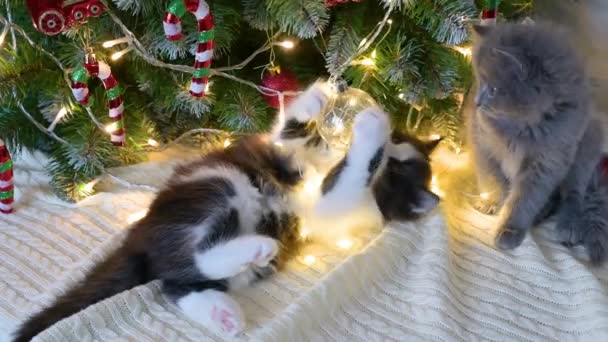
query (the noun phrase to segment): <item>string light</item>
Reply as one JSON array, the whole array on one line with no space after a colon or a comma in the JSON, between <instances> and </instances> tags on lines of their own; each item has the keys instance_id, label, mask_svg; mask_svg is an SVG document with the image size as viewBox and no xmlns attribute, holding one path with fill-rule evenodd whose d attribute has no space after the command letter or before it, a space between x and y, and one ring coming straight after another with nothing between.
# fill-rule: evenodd
<instances>
[{"instance_id":1,"label":"string light","mask_svg":"<svg viewBox=\"0 0 608 342\"><path fill-rule=\"evenodd\" d=\"M316 257L313 255L306 255L303 259L303 263L308 266L309 266L315 263L316 261Z\"/></svg>"},{"instance_id":2,"label":"string light","mask_svg":"<svg viewBox=\"0 0 608 342\"><path fill-rule=\"evenodd\" d=\"M277 147L282 148L284 146L283 143L279 142L276 142L273 144Z\"/></svg>"},{"instance_id":3,"label":"string light","mask_svg":"<svg viewBox=\"0 0 608 342\"><path fill-rule=\"evenodd\" d=\"M405 95L406 94L401 93L399 95L398 93L398 97L401 99L404 99Z\"/></svg>"},{"instance_id":4,"label":"string light","mask_svg":"<svg viewBox=\"0 0 608 342\"><path fill-rule=\"evenodd\" d=\"M351 98L348 102L349 106L356 106L357 104L357 99L355 98Z\"/></svg>"},{"instance_id":5,"label":"string light","mask_svg":"<svg viewBox=\"0 0 608 342\"><path fill-rule=\"evenodd\" d=\"M464 56L467 57L472 55L472 51L470 47L462 47L454 46L453 48Z\"/></svg>"},{"instance_id":6,"label":"string light","mask_svg":"<svg viewBox=\"0 0 608 342\"><path fill-rule=\"evenodd\" d=\"M293 49L295 47L295 43L294 42L289 40L285 40L276 44L286 49Z\"/></svg>"},{"instance_id":7,"label":"string light","mask_svg":"<svg viewBox=\"0 0 608 342\"><path fill-rule=\"evenodd\" d=\"M442 137L438 134L431 134L429 137L430 139L434 141L442 139L440 138Z\"/></svg>"},{"instance_id":8,"label":"string light","mask_svg":"<svg viewBox=\"0 0 608 342\"><path fill-rule=\"evenodd\" d=\"M86 184L82 187L82 191L86 193L89 193L93 191L94 187L99 181L99 179L96 179Z\"/></svg>"},{"instance_id":9,"label":"string light","mask_svg":"<svg viewBox=\"0 0 608 342\"><path fill-rule=\"evenodd\" d=\"M228 139L227 138L224 142L223 147L226 148L230 146L232 142Z\"/></svg>"},{"instance_id":10,"label":"string light","mask_svg":"<svg viewBox=\"0 0 608 342\"><path fill-rule=\"evenodd\" d=\"M147 142L148 144L149 145L155 147L159 146L159 143L155 140L150 138L150 140L149 138Z\"/></svg>"},{"instance_id":11,"label":"string light","mask_svg":"<svg viewBox=\"0 0 608 342\"><path fill-rule=\"evenodd\" d=\"M378 50L374 49L371 54L371 58L374 59L377 57L377 51Z\"/></svg>"},{"instance_id":12,"label":"string light","mask_svg":"<svg viewBox=\"0 0 608 342\"><path fill-rule=\"evenodd\" d=\"M393 22L393 20L392 19L388 19L387 22L390 26Z\"/></svg>"},{"instance_id":13,"label":"string light","mask_svg":"<svg viewBox=\"0 0 608 342\"><path fill-rule=\"evenodd\" d=\"M300 237L304 239L305 239L309 236L310 232L307 228L306 229L305 227L300 230Z\"/></svg>"},{"instance_id":14,"label":"string light","mask_svg":"<svg viewBox=\"0 0 608 342\"><path fill-rule=\"evenodd\" d=\"M339 240L338 240L336 244L340 249L346 249L344 250L351 248L353 244L353 241L348 238L343 238Z\"/></svg>"},{"instance_id":15,"label":"string light","mask_svg":"<svg viewBox=\"0 0 608 342\"><path fill-rule=\"evenodd\" d=\"M456 154L460 154L462 151L463 150L459 147L456 147L455 150Z\"/></svg>"},{"instance_id":16,"label":"string light","mask_svg":"<svg viewBox=\"0 0 608 342\"><path fill-rule=\"evenodd\" d=\"M130 214L127 218L127 223L130 224L131 224L140 220L146 216L148 212L148 209L146 209Z\"/></svg>"},{"instance_id":17,"label":"string light","mask_svg":"<svg viewBox=\"0 0 608 342\"><path fill-rule=\"evenodd\" d=\"M487 200L489 197L489 193L485 192L484 192L480 194L480 197L485 200Z\"/></svg>"},{"instance_id":18,"label":"string light","mask_svg":"<svg viewBox=\"0 0 608 342\"><path fill-rule=\"evenodd\" d=\"M0 47L3 44L6 37L8 33L9 29L9 25L5 25L5 26L1 34L0 35Z\"/></svg>"},{"instance_id":19,"label":"string light","mask_svg":"<svg viewBox=\"0 0 608 342\"><path fill-rule=\"evenodd\" d=\"M371 67L375 66L375 61L373 59L369 58L362 58L364 59L360 60L358 64L369 67Z\"/></svg>"},{"instance_id":20,"label":"string light","mask_svg":"<svg viewBox=\"0 0 608 342\"><path fill-rule=\"evenodd\" d=\"M304 186L304 190L307 192L311 193L317 190L321 186L323 178L319 175L316 175L311 177L305 182Z\"/></svg>"},{"instance_id":21,"label":"string light","mask_svg":"<svg viewBox=\"0 0 608 342\"><path fill-rule=\"evenodd\" d=\"M129 37L123 37L116 39L107 41L102 44L102 47L106 48L110 48L116 45L125 43L129 43L133 40Z\"/></svg>"},{"instance_id":22,"label":"string light","mask_svg":"<svg viewBox=\"0 0 608 342\"><path fill-rule=\"evenodd\" d=\"M105 130L107 133L111 133L115 132L118 128L117 124L115 123L113 123L106 126L105 125Z\"/></svg>"},{"instance_id":23,"label":"string light","mask_svg":"<svg viewBox=\"0 0 608 342\"><path fill-rule=\"evenodd\" d=\"M111 59L114 60L114 61L119 59L124 55L133 50L133 47L130 46L120 51L116 52L111 55Z\"/></svg>"}]
</instances>

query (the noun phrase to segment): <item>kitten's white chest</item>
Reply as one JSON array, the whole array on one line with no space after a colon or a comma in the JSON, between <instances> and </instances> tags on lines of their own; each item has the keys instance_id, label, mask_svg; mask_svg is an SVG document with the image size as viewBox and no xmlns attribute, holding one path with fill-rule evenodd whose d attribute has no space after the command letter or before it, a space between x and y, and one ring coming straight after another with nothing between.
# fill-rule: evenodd
<instances>
[{"instance_id":1,"label":"kitten's white chest","mask_svg":"<svg viewBox=\"0 0 608 342\"><path fill-rule=\"evenodd\" d=\"M520 171L524 157L524 152L519 146L514 148L506 148L500 159L500 163L503 174L512 182Z\"/></svg>"}]
</instances>

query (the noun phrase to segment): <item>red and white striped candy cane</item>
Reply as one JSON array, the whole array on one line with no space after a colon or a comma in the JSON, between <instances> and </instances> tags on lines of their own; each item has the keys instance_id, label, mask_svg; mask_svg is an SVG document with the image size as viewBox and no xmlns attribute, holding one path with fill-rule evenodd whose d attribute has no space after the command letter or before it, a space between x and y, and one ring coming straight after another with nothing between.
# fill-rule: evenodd
<instances>
[{"instance_id":1,"label":"red and white striped candy cane","mask_svg":"<svg viewBox=\"0 0 608 342\"><path fill-rule=\"evenodd\" d=\"M87 82L90 77L98 77L102 82L106 91L106 95L109 108L109 115L113 125L108 125L112 143L116 146L124 146L126 141L126 132L124 122L124 107L120 89L117 81L112 74L110 66L102 61L97 61L93 53L88 53L85 58L85 63L72 74L71 81L71 86L72 92L77 101L86 106L90 96Z\"/></svg>"},{"instance_id":2,"label":"red and white striped candy cane","mask_svg":"<svg viewBox=\"0 0 608 342\"><path fill-rule=\"evenodd\" d=\"M213 19L208 4L203 0L175 0L171 2L163 19L163 25L166 36L168 40L175 41L181 39L183 36L181 25L181 19L186 12L192 13L197 19L199 35L193 75L190 87L190 95L197 97L201 97L205 95L213 54L213 50L214 44L213 40L214 36Z\"/></svg>"},{"instance_id":3,"label":"red and white striped candy cane","mask_svg":"<svg viewBox=\"0 0 608 342\"><path fill-rule=\"evenodd\" d=\"M14 192L13 175L13 167L12 160L4 142L1 138L0 140L0 213L8 214L13 211Z\"/></svg>"},{"instance_id":4,"label":"red and white striped candy cane","mask_svg":"<svg viewBox=\"0 0 608 342\"><path fill-rule=\"evenodd\" d=\"M484 4L484 8L482 11L482 15L481 24L487 26L492 26L496 25L497 16L498 12L498 6L501 0L485 0L483 6Z\"/></svg>"}]
</instances>

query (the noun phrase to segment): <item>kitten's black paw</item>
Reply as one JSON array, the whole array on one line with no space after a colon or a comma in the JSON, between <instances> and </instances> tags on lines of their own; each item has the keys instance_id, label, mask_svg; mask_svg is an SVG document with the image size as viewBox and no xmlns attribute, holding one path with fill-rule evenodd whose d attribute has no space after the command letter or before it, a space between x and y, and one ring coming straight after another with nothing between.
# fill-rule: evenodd
<instances>
[{"instance_id":1,"label":"kitten's black paw","mask_svg":"<svg viewBox=\"0 0 608 342\"><path fill-rule=\"evenodd\" d=\"M502 250L511 250L521 245L526 235L526 230L520 229L515 229L506 227L498 231L495 243L496 247Z\"/></svg>"}]
</instances>

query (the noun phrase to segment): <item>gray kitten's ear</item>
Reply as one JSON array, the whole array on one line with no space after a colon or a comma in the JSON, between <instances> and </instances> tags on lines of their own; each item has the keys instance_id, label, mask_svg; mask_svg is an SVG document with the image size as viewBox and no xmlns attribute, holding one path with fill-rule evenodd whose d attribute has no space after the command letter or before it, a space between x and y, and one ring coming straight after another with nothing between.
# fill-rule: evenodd
<instances>
[{"instance_id":1,"label":"gray kitten's ear","mask_svg":"<svg viewBox=\"0 0 608 342\"><path fill-rule=\"evenodd\" d=\"M520 79L524 79L527 75L527 71L525 66L516 56L509 52L505 50L497 48L492 49L495 54L499 54L504 56L508 58L514 65L515 66L518 73L518 75Z\"/></svg>"},{"instance_id":2,"label":"gray kitten's ear","mask_svg":"<svg viewBox=\"0 0 608 342\"><path fill-rule=\"evenodd\" d=\"M473 31L477 36L482 37L486 36L487 34L493 30L493 26L492 26L476 24L474 25L473 26Z\"/></svg>"},{"instance_id":3,"label":"gray kitten's ear","mask_svg":"<svg viewBox=\"0 0 608 342\"><path fill-rule=\"evenodd\" d=\"M416 214L425 214L431 211L439 204L440 200L438 196L431 192L425 189L419 191L417 201L412 208L412 212Z\"/></svg>"}]
</instances>

